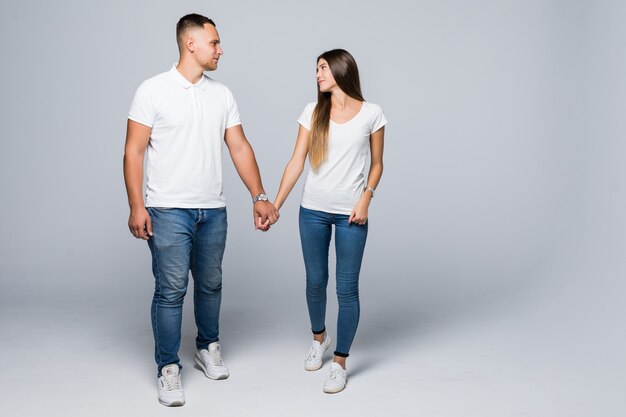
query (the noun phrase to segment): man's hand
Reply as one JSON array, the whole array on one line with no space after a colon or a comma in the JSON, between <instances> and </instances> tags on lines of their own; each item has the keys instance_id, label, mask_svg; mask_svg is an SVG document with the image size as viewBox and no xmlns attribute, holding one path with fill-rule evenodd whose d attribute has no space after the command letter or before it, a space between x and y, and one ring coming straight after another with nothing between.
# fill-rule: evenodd
<instances>
[{"instance_id":1,"label":"man's hand","mask_svg":"<svg viewBox=\"0 0 626 417\"><path fill-rule=\"evenodd\" d=\"M130 230L134 237L140 239L147 240L153 235L152 228L151 219L145 207L138 209L132 209L129 218L128 225Z\"/></svg>"},{"instance_id":2,"label":"man's hand","mask_svg":"<svg viewBox=\"0 0 626 417\"><path fill-rule=\"evenodd\" d=\"M255 228L262 231L268 231L271 225L273 225L278 219L280 217L278 211L273 204L268 201L258 201L254 203L253 210L253 214L254 218Z\"/></svg>"}]
</instances>

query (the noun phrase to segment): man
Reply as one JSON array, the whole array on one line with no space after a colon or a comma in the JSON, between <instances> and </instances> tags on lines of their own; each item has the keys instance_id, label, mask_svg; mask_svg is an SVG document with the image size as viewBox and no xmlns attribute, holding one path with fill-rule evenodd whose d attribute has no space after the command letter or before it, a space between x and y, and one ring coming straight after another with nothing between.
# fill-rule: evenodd
<instances>
[{"instance_id":1,"label":"man","mask_svg":"<svg viewBox=\"0 0 626 417\"><path fill-rule=\"evenodd\" d=\"M229 377L229 371L222 361L219 342L219 321L222 275L221 265L225 246L227 226L226 206L222 190L221 148L224 140L239 175L251 194L255 226L264 231L277 221L278 213L265 195L254 153L243 132L235 99L228 88L206 76L203 71L214 71L223 53L214 21L200 15L190 14L180 18L176 30L180 59L171 70L144 81L137 90L129 111L124 161L124 174L130 209L128 225L133 236L147 241L151 251L155 288L151 311L158 376L158 399L165 406L180 406L185 402L180 375L178 351L180 347L182 308L190 270L194 280L194 298L195 320L198 329L195 360L208 378L223 379ZM144 154L147 147L145 203L142 195Z\"/></svg>"}]
</instances>

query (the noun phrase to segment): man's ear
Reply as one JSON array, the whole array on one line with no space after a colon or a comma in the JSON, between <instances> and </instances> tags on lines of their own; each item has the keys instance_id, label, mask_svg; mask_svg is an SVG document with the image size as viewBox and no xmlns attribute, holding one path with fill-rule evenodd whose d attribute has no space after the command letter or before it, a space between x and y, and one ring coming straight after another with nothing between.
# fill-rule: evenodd
<instances>
[{"instance_id":1,"label":"man's ear","mask_svg":"<svg viewBox=\"0 0 626 417\"><path fill-rule=\"evenodd\" d=\"M195 52L196 46L196 42L195 40L192 36L188 36L184 42L185 47L188 51L192 53Z\"/></svg>"}]
</instances>

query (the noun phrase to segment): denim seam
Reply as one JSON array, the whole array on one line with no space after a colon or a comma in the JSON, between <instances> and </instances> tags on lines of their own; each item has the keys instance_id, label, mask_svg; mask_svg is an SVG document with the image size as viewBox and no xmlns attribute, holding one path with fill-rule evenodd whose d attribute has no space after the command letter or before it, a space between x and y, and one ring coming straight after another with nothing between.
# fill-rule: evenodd
<instances>
[{"instance_id":1,"label":"denim seam","mask_svg":"<svg viewBox=\"0 0 626 417\"><path fill-rule=\"evenodd\" d=\"M156 300L154 307L155 311L153 312L154 316L155 323L154 325L155 345L157 352L157 361L159 365L161 362L161 353L158 348L159 344L159 340L158 311L158 300ZM155 285L160 295L161 293L161 289L160 268L158 258L155 252L154 256L155 270L155 275L156 281ZM156 252L156 245L153 250Z\"/></svg>"}]
</instances>

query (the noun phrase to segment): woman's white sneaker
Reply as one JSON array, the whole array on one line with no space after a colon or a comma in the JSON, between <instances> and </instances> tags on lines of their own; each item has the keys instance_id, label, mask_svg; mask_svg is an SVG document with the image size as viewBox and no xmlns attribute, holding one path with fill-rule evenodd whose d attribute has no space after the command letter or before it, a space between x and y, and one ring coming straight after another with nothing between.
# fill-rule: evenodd
<instances>
[{"instance_id":1,"label":"woman's white sneaker","mask_svg":"<svg viewBox=\"0 0 626 417\"><path fill-rule=\"evenodd\" d=\"M314 340L305 358L305 369L308 371L312 371L320 369L322 365L323 360L323 356L326 351L330 347L331 339L326 332L324 341L320 344L319 342Z\"/></svg>"},{"instance_id":2,"label":"woman's white sneaker","mask_svg":"<svg viewBox=\"0 0 626 417\"><path fill-rule=\"evenodd\" d=\"M218 380L229 378L229 370L223 362L221 355L221 348L219 342L214 342L210 344L207 349L198 350L195 355L195 361L208 378Z\"/></svg>"},{"instance_id":3,"label":"woman's white sneaker","mask_svg":"<svg viewBox=\"0 0 626 417\"><path fill-rule=\"evenodd\" d=\"M161 375L158 379L158 398L160 403L166 406L170 406L171 407L184 405L185 399L180 374L180 370L178 364L171 364L162 368Z\"/></svg>"},{"instance_id":4,"label":"woman's white sneaker","mask_svg":"<svg viewBox=\"0 0 626 417\"><path fill-rule=\"evenodd\" d=\"M334 362L331 365L330 372L323 389L325 393L337 393L341 391L346 387L347 379L347 371L341 367L338 363Z\"/></svg>"}]
</instances>

